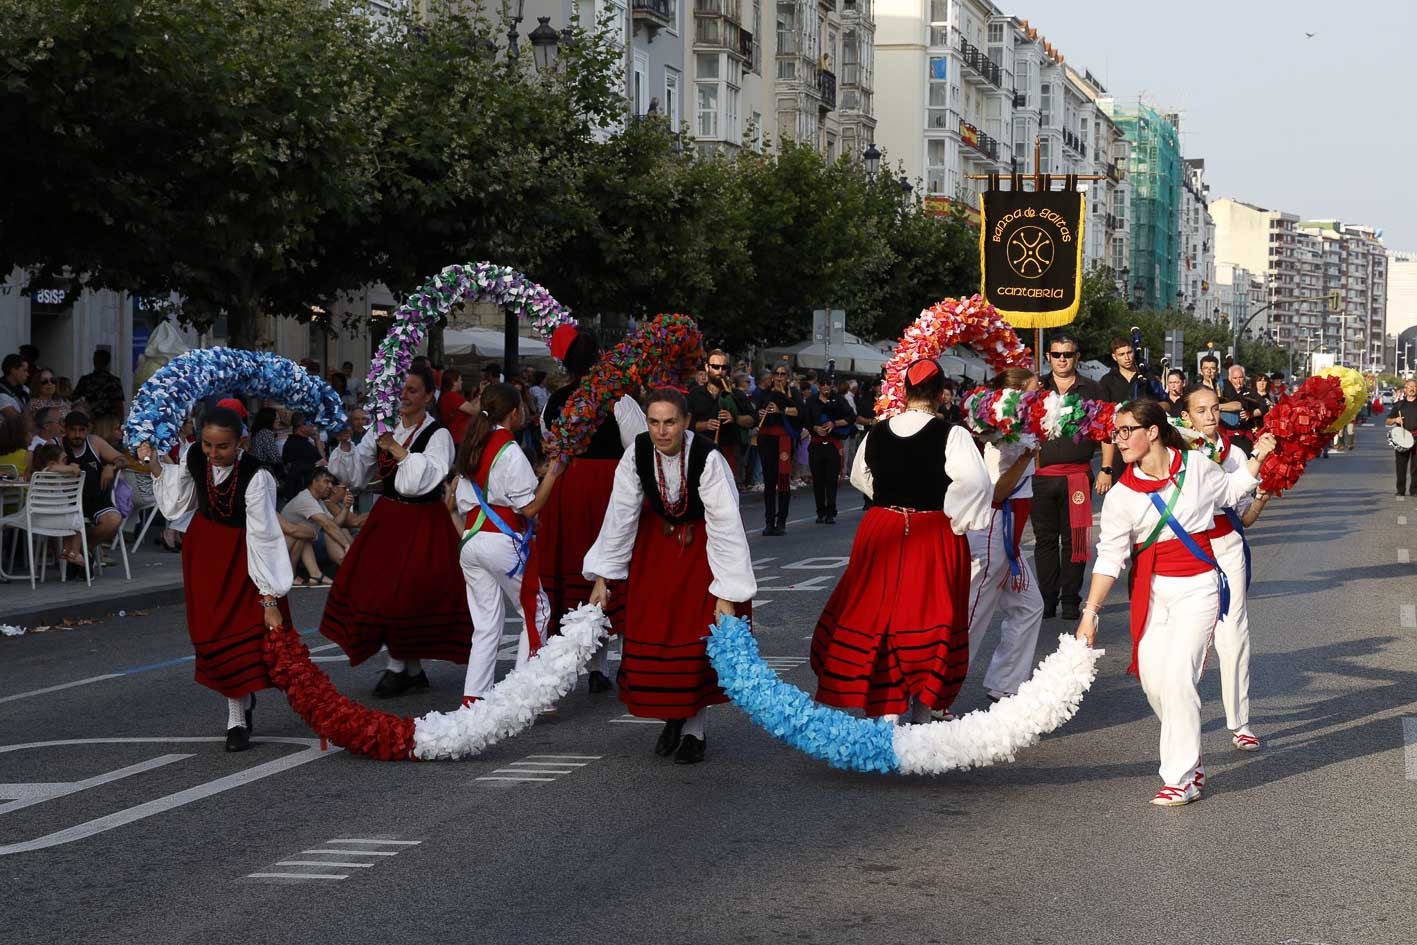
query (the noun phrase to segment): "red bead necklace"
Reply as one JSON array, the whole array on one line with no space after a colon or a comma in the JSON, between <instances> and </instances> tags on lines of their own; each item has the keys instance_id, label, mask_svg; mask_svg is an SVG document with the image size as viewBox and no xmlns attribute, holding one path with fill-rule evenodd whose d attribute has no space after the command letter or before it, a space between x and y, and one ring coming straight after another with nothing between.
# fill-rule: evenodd
<instances>
[{"instance_id":1,"label":"red bead necklace","mask_svg":"<svg viewBox=\"0 0 1417 945\"><path fill-rule=\"evenodd\" d=\"M661 502L667 514L672 517L682 515L687 508L689 497L689 486L686 473L687 443L680 449L678 458L681 488L678 498L674 503L669 503L667 485L663 465L663 455L658 449L654 450L657 479L657 486Z\"/></svg>"},{"instance_id":2,"label":"red bead necklace","mask_svg":"<svg viewBox=\"0 0 1417 945\"><path fill-rule=\"evenodd\" d=\"M239 476L235 467L232 467L231 473L222 484L218 485L215 481L214 472L215 466L208 461L206 471L206 484L207 505L210 515L219 519L229 519L233 517L236 501Z\"/></svg>"}]
</instances>

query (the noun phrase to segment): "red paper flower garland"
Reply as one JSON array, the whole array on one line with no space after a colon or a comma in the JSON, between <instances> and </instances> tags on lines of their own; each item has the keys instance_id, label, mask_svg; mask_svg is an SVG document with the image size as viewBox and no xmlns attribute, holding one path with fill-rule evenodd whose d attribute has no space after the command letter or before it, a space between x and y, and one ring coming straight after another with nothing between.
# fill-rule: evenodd
<instances>
[{"instance_id":1,"label":"red paper flower garland","mask_svg":"<svg viewBox=\"0 0 1417 945\"><path fill-rule=\"evenodd\" d=\"M347 750L381 760L406 760L412 758L415 720L371 709L341 694L322 670L311 661L308 649L293 628L281 627L268 630L263 646L265 661L272 682L285 693L290 705L316 734Z\"/></svg>"},{"instance_id":2,"label":"red paper flower garland","mask_svg":"<svg viewBox=\"0 0 1417 945\"><path fill-rule=\"evenodd\" d=\"M559 416L553 418L547 438L547 453L553 459L574 457L585 450L596 429L613 411L615 403L625 394L635 392L642 386L680 386L684 374L693 370L703 358L703 337L693 319L684 314L661 314L603 355L568 399Z\"/></svg>"},{"instance_id":3,"label":"red paper flower garland","mask_svg":"<svg viewBox=\"0 0 1417 945\"><path fill-rule=\"evenodd\" d=\"M1327 429L1334 419L1343 413L1346 401L1340 380L1335 377L1309 377L1299 388L1283 397L1267 414L1261 432L1274 434L1277 442L1276 448L1262 463L1259 476L1261 488L1277 496L1294 487L1309 461L1318 456L1331 436Z\"/></svg>"},{"instance_id":4,"label":"red paper flower garland","mask_svg":"<svg viewBox=\"0 0 1417 945\"><path fill-rule=\"evenodd\" d=\"M935 360L948 348L963 344L978 352L995 371L1015 366L1032 367L1032 353L994 307L977 294L968 298L946 299L921 312L920 316L906 329L885 369L885 379L876 405L877 415L883 419L905 410L904 371L911 363L922 358Z\"/></svg>"}]
</instances>

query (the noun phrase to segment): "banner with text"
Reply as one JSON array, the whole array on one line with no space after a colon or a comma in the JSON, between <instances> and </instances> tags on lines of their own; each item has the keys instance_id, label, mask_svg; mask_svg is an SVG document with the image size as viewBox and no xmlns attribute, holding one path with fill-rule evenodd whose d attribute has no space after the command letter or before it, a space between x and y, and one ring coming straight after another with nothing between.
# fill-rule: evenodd
<instances>
[{"instance_id":1,"label":"banner with text","mask_svg":"<svg viewBox=\"0 0 1417 945\"><path fill-rule=\"evenodd\" d=\"M980 259L983 295L1015 328L1048 328L1072 323L1078 311L1083 270L1083 232L1085 205L1083 194L1073 190L1055 191L989 190L981 193Z\"/></svg>"}]
</instances>

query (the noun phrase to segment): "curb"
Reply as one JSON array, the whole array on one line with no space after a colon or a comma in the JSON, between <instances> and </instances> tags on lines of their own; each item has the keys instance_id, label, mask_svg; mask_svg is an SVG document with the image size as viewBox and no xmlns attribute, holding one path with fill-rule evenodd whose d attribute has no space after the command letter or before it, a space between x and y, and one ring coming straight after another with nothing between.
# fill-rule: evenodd
<instances>
[{"instance_id":1,"label":"curb","mask_svg":"<svg viewBox=\"0 0 1417 945\"><path fill-rule=\"evenodd\" d=\"M100 619L115 614L121 610L134 610L183 603L185 598L183 584L177 584L121 595L115 595L94 599L81 599L61 604L50 604L27 607L5 607L5 621L23 626L29 626L61 623L65 619Z\"/></svg>"}]
</instances>

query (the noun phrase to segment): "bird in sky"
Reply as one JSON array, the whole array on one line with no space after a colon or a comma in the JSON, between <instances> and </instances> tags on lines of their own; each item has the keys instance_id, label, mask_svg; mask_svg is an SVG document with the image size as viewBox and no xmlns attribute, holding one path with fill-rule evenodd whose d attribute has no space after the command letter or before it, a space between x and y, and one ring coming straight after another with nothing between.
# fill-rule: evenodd
<instances>
[{"instance_id":1,"label":"bird in sky","mask_svg":"<svg viewBox=\"0 0 1417 945\"><path fill-rule=\"evenodd\" d=\"M1305 32L1306 39L1312 39L1318 34L1315 32Z\"/></svg>"}]
</instances>

